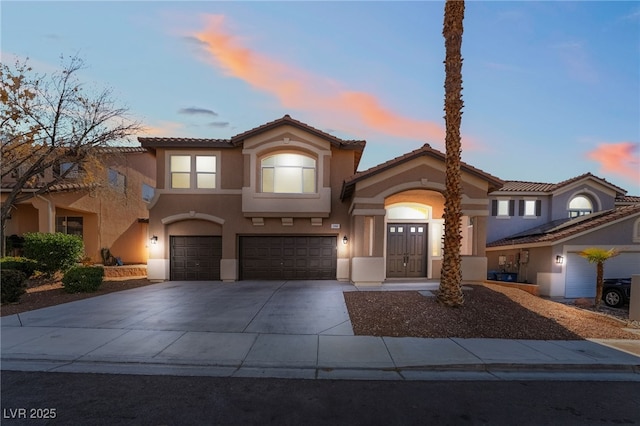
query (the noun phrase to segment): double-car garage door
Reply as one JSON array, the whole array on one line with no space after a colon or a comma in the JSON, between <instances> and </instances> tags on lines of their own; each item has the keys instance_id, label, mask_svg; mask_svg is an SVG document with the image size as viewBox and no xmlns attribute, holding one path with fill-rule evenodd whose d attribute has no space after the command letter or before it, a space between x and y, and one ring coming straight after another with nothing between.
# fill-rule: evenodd
<instances>
[{"instance_id":1,"label":"double-car garage door","mask_svg":"<svg viewBox=\"0 0 640 426\"><path fill-rule=\"evenodd\" d=\"M319 280L336 278L336 236L242 236L240 240L240 279L258 279L279 280L296 279Z\"/></svg>"},{"instance_id":2,"label":"double-car garage door","mask_svg":"<svg viewBox=\"0 0 640 426\"><path fill-rule=\"evenodd\" d=\"M335 236L240 236L239 244L240 279L275 280L300 279L319 280L336 278L337 249ZM222 255L222 236L170 236L170 272L171 280L220 280L220 262Z\"/></svg>"}]
</instances>

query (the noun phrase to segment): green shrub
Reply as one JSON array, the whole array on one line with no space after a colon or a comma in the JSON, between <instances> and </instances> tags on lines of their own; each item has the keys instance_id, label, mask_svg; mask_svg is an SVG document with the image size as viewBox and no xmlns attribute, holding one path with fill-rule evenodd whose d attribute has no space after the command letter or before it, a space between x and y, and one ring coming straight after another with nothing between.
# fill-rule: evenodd
<instances>
[{"instance_id":1,"label":"green shrub","mask_svg":"<svg viewBox=\"0 0 640 426\"><path fill-rule=\"evenodd\" d=\"M88 292L96 292L102 283L104 275L104 268L100 266L77 266L68 270L64 275L62 279L63 288L67 293Z\"/></svg>"},{"instance_id":2,"label":"green shrub","mask_svg":"<svg viewBox=\"0 0 640 426\"><path fill-rule=\"evenodd\" d=\"M26 287L25 283L26 279L26 275L22 271L11 269L3 269L0 272L0 278L1 282L0 287L0 303L14 303L18 302L20 298L26 291Z\"/></svg>"},{"instance_id":3,"label":"green shrub","mask_svg":"<svg viewBox=\"0 0 640 426\"><path fill-rule=\"evenodd\" d=\"M11 269L20 271L25 274L26 278L30 278L35 272L38 268L38 262L32 259L27 258L23 257L12 257L8 256L0 259L0 269Z\"/></svg>"},{"instance_id":4,"label":"green shrub","mask_svg":"<svg viewBox=\"0 0 640 426\"><path fill-rule=\"evenodd\" d=\"M50 275L58 271L65 272L78 263L84 254L84 245L82 239L78 236L59 233L25 233L24 253L25 257L33 259L39 263L38 269L43 272Z\"/></svg>"}]
</instances>

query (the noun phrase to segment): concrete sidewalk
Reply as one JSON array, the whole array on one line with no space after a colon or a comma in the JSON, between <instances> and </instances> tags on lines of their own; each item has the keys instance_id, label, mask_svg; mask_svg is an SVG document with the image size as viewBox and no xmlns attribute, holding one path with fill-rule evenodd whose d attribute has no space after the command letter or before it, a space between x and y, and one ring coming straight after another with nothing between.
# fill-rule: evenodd
<instances>
[{"instance_id":1,"label":"concrete sidewalk","mask_svg":"<svg viewBox=\"0 0 640 426\"><path fill-rule=\"evenodd\" d=\"M342 291L359 291L352 286L336 282L291 281L287 282L245 282L232 284L183 282L169 282L102 296L2 318L1 354L3 370L144 374L323 379L416 380L457 379L466 380L552 379L640 381L640 341L548 341L481 339L436 339L354 336L342 295ZM424 284L416 285L394 285L393 289L416 289L428 291L434 285Z\"/></svg>"}]
</instances>

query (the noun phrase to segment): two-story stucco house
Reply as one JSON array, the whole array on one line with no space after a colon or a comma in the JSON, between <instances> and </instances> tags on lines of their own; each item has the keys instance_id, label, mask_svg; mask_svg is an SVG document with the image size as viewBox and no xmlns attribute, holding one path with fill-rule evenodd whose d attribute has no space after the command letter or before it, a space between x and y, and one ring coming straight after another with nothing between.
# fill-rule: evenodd
<instances>
[{"instance_id":1,"label":"two-story stucco house","mask_svg":"<svg viewBox=\"0 0 640 426\"><path fill-rule=\"evenodd\" d=\"M216 280L231 281L251 279L334 279L352 282L357 285L379 285L386 280L411 277L427 279L439 277L442 252L444 189L444 154L426 146L362 172L357 172L366 141L344 140L286 116L239 134L229 139L139 138L142 146L155 154L157 161L157 190L149 208L149 240L148 278L154 280ZM502 180L463 163L463 275L466 280L484 280L487 266L485 252L488 193L502 186Z\"/></svg>"},{"instance_id":2,"label":"two-story stucco house","mask_svg":"<svg viewBox=\"0 0 640 426\"><path fill-rule=\"evenodd\" d=\"M605 278L621 278L640 273L640 197L627 196L625 190L589 173L558 183L549 183L506 181L503 187L491 193L491 214L488 219L487 242L487 252L490 275L503 272L508 280L538 284L540 295L568 297L593 297L595 293L595 265L590 264L577 253L589 247L616 248L621 254L605 263Z\"/></svg>"},{"instance_id":3,"label":"two-story stucco house","mask_svg":"<svg viewBox=\"0 0 640 426\"><path fill-rule=\"evenodd\" d=\"M46 171L34 185L23 188L22 192L34 195L12 208L10 219L6 223L5 234L10 241L28 232L63 233L78 235L83 238L86 254L93 262L102 263L101 249L107 248L126 264L147 263L147 241L148 202L152 199L155 186L155 159L146 149L138 147L111 147L99 149L98 156L103 167L90 183L84 182L82 170L70 173L65 180L38 196L34 194L43 187L44 182L53 180L53 175L68 165L64 163ZM2 180L2 202L14 185L16 175L21 170L15 170L14 175Z\"/></svg>"}]
</instances>

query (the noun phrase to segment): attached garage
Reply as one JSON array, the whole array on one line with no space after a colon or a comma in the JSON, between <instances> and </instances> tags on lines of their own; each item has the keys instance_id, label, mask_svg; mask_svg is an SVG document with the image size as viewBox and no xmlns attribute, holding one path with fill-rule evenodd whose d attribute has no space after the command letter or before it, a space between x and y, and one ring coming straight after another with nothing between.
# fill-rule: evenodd
<instances>
[{"instance_id":1,"label":"attached garage","mask_svg":"<svg viewBox=\"0 0 640 426\"><path fill-rule=\"evenodd\" d=\"M568 253L566 264L565 298L595 297L596 283L596 265L590 263L585 259L576 253ZM628 253L622 253L606 261L604 265L604 278L624 278L631 277L631 275L640 273L640 253L636 252Z\"/></svg>"},{"instance_id":2,"label":"attached garage","mask_svg":"<svg viewBox=\"0 0 640 426\"><path fill-rule=\"evenodd\" d=\"M335 236L241 236L240 241L240 279L251 279L282 280L296 279L321 280L336 279L337 249Z\"/></svg>"},{"instance_id":3,"label":"attached garage","mask_svg":"<svg viewBox=\"0 0 640 426\"><path fill-rule=\"evenodd\" d=\"M191 281L214 280L220 280L220 262L222 255L222 238L219 236L170 236L170 280L187 280Z\"/></svg>"}]
</instances>

